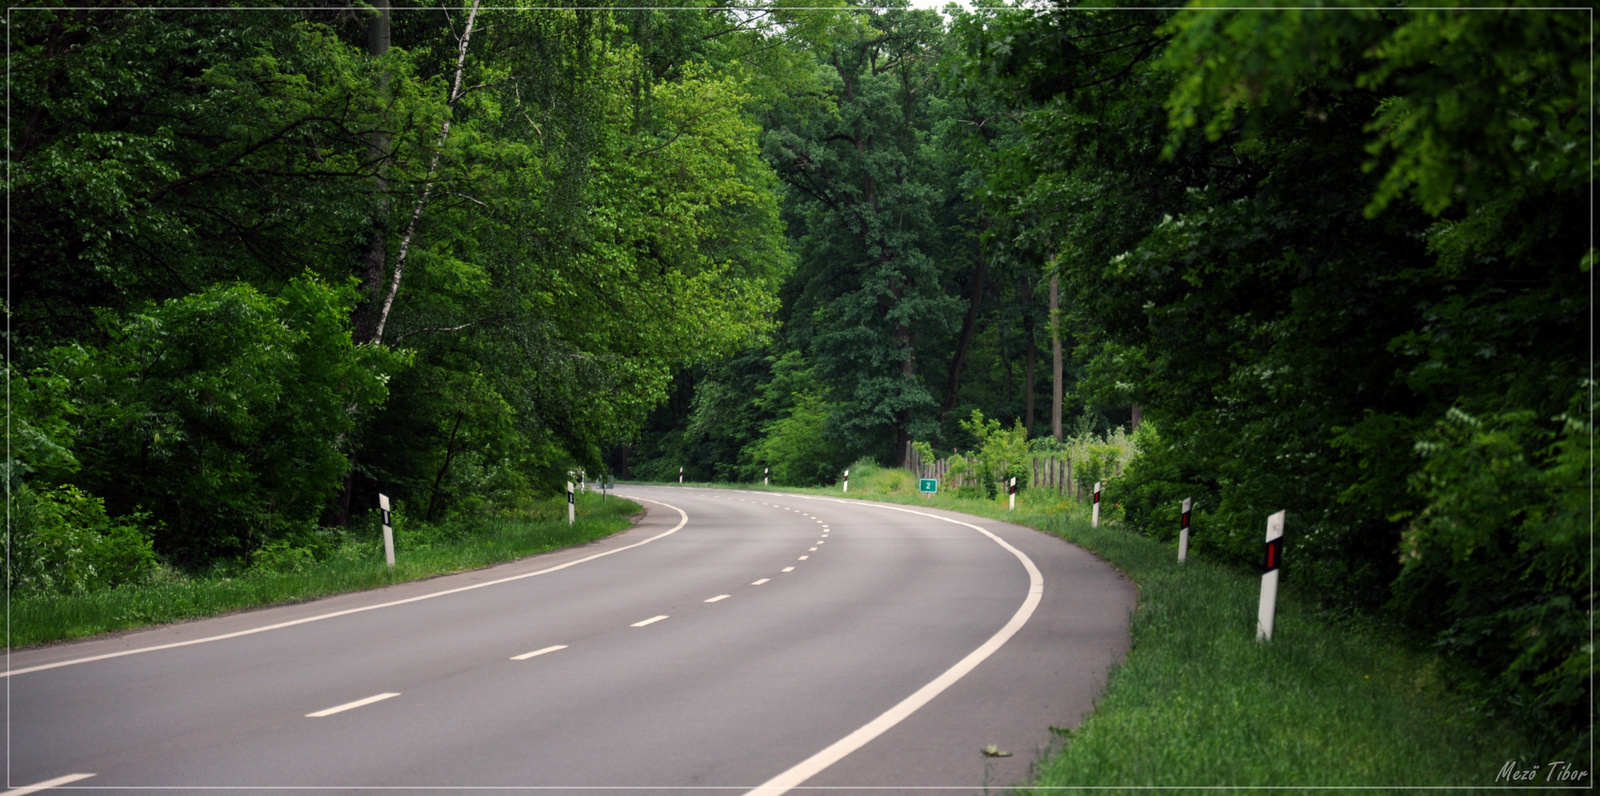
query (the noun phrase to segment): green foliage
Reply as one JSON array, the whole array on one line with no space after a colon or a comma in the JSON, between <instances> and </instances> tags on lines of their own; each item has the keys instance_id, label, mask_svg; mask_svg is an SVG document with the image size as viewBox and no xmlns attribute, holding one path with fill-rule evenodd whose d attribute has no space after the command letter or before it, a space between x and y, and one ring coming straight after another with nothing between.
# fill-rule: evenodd
<instances>
[{"instance_id":1,"label":"green foliage","mask_svg":"<svg viewBox=\"0 0 1600 796\"><path fill-rule=\"evenodd\" d=\"M976 478L988 496L993 497L998 493L1005 480L1016 476L1019 490L1026 488L1031 474L1030 464L1031 456L1027 440L1027 433L1019 419L1011 429L1004 429L998 420L985 418L981 410L973 409L969 420L959 422L959 427L974 440L977 463Z\"/></svg>"},{"instance_id":2,"label":"green foliage","mask_svg":"<svg viewBox=\"0 0 1600 796\"><path fill-rule=\"evenodd\" d=\"M301 277L274 298L244 284L224 284L191 296L157 304L123 322L105 351L66 347L57 352L58 368L70 376L83 419L76 446L85 463L82 480L120 513L146 509L163 523L155 544L164 553L186 561L241 554L316 519L345 475L344 446L355 424L349 409L373 406L385 398L384 374L401 367L401 358L380 348L352 346L347 322L353 292Z\"/></svg>"},{"instance_id":3,"label":"green foliage","mask_svg":"<svg viewBox=\"0 0 1600 796\"><path fill-rule=\"evenodd\" d=\"M108 517L102 500L71 485L37 489L19 483L11 493L6 566L10 593L21 600L40 594L82 594L146 580L157 566L151 541L141 524L149 521L147 515L136 514L119 518Z\"/></svg>"},{"instance_id":4,"label":"green foliage","mask_svg":"<svg viewBox=\"0 0 1600 796\"><path fill-rule=\"evenodd\" d=\"M842 447L832 440L828 431L831 409L819 393L798 396L796 406L788 415L767 425L761 439L751 450L753 460L758 465L771 468L773 483L800 486L833 483L848 461Z\"/></svg>"},{"instance_id":5,"label":"green foliage","mask_svg":"<svg viewBox=\"0 0 1600 796\"><path fill-rule=\"evenodd\" d=\"M1562 412L1573 383L1585 378L1587 201L1580 186L1587 178L1588 33L1582 12L1533 9L1210 9L1204 4L1179 12L976 15L963 27L964 75L1003 84L1034 100L1018 141L1006 141L992 204L1028 212L1054 255L1084 369L1079 396L1134 401L1161 427L1108 499L1124 503L1135 526L1162 538L1173 532L1180 499L1196 498L1194 550L1254 566L1267 514L1288 510L1285 582L1303 584L1329 612L1386 611L1502 681L1495 701L1534 727L1568 727L1569 681L1547 675L1574 651L1557 641L1513 665L1529 644L1472 652L1479 640L1509 645L1513 626L1559 636L1584 625L1579 606L1518 563L1500 577L1469 573L1475 560L1415 568L1396 557L1406 519L1495 496L1504 503L1478 526L1490 538L1516 540L1543 499L1535 490L1427 474L1463 465L1414 455L1450 411L1518 428ZM1386 609L1393 597L1466 594L1454 608ZM1405 533L1434 541L1451 537L1429 523ZM1528 431L1511 434L1528 452L1539 449Z\"/></svg>"},{"instance_id":6,"label":"green foliage","mask_svg":"<svg viewBox=\"0 0 1600 796\"><path fill-rule=\"evenodd\" d=\"M1396 584L1396 600L1413 622L1436 631L1439 645L1496 675L1487 688L1530 718L1584 728L1590 711L1584 693L1592 666L1592 621L1584 609L1591 595L1594 572L1591 517L1593 382L1582 385L1566 411L1545 423L1528 411L1514 411L1481 418L1454 409L1416 446L1424 465L1412 476L1413 488L1428 502L1412 520L1401 541L1402 574ZM1575 753L1587 748L1586 736L1579 733L1561 753Z\"/></svg>"}]
</instances>

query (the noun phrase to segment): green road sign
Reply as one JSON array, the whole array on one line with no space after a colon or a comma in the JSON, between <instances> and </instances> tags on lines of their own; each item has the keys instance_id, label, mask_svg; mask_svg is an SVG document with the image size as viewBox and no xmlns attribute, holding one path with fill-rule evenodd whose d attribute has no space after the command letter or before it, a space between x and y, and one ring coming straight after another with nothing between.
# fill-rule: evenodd
<instances>
[{"instance_id":1,"label":"green road sign","mask_svg":"<svg viewBox=\"0 0 1600 796\"><path fill-rule=\"evenodd\" d=\"M937 479L920 479L919 484L919 491L925 493L937 493Z\"/></svg>"}]
</instances>

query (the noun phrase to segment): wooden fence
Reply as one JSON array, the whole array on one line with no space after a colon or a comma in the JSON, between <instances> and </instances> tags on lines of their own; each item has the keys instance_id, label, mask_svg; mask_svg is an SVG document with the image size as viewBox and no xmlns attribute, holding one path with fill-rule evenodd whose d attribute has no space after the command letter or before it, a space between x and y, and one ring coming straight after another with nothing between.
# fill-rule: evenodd
<instances>
[{"instance_id":1,"label":"wooden fence","mask_svg":"<svg viewBox=\"0 0 1600 796\"><path fill-rule=\"evenodd\" d=\"M1031 458L1032 476L1031 484L1033 488L1054 489L1058 495L1071 498L1081 503L1085 499L1084 488L1073 478L1074 464L1071 456L1035 456ZM977 460L956 456L924 462L915 450L908 445L907 460L919 479L928 478L936 479L952 488L978 483L976 475ZM950 481L949 472L951 462L959 457L968 464L967 472L956 476L954 484ZM1121 462L1116 465L1116 475L1121 476ZM1008 467L1010 463L1002 463L1002 472Z\"/></svg>"}]
</instances>

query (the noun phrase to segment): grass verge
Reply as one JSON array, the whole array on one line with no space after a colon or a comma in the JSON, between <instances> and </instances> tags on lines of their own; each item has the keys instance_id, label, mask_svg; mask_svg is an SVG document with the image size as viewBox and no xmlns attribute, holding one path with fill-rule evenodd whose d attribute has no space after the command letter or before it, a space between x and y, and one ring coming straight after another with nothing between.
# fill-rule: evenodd
<instances>
[{"instance_id":1,"label":"grass verge","mask_svg":"<svg viewBox=\"0 0 1600 796\"><path fill-rule=\"evenodd\" d=\"M397 564L392 570L385 565L381 541L353 538L326 558L286 572L258 569L218 573L209 577L185 577L170 573L152 582L83 595L40 595L11 601L8 616L8 644L15 648L221 614L237 610L289 603L469 570L592 541L631 527L630 516L641 510L638 503L588 494L579 497L577 523L567 526L564 498L558 500L561 508L535 520L493 519L462 526L419 527L413 533L397 530Z\"/></svg>"},{"instance_id":2,"label":"grass verge","mask_svg":"<svg viewBox=\"0 0 1600 796\"><path fill-rule=\"evenodd\" d=\"M1057 731L1061 742L1035 763L1035 781L1020 792L1055 793L1094 789L1215 787L1324 789L1356 787L1381 790L1426 786L1489 790L1498 785L1593 785L1589 761L1570 761L1568 772L1587 771L1583 778L1557 782L1549 760L1536 758L1528 740L1447 688L1446 661L1365 620L1325 621L1287 586L1280 595L1273 642L1254 641L1260 576L1204 560L1176 561L1176 547L1140 535L1111 517L1092 529L1087 508L1042 489L1021 493L1016 512L1007 511L1005 500L920 495L909 472L852 465L850 497L948 509L1039 528L1090 550L1129 576L1139 588L1139 606L1131 622L1132 648L1128 658L1111 672L1106 689L1092 713L1077 728ZM1537 766L1537 782L1510 782L1498 776L1507 763L1523 773ZM839 488L782 490L841 496Z\"/></svg>"}]
</instances>

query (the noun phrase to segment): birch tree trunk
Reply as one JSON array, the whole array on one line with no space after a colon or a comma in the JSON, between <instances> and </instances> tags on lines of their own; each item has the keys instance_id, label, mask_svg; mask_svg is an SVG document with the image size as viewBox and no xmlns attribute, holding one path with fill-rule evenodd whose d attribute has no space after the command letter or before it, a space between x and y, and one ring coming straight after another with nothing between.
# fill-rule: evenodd
<instances>
[{"instance_id":1,"label":"birch tree trunk","mask_svg":"<svg viewBox=\"0 0 1600 796\"><path fill-rule=\"evenodd\" d=\"M431 197L435 176L451 126L454 105L462 95L462 82L465 60L481 0L474 0L470 10L465 29L460 39L457 60L452 87L447 102L447 110L427 173L428 177L422 192L415 205L409 222L400 242L397 257L388 292L384 300L372 340L376 345L381 343L391 309L401 283L410 245L414 237L419 220Z\"/></svg>"}]
</instances>

